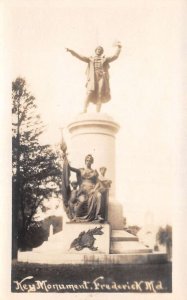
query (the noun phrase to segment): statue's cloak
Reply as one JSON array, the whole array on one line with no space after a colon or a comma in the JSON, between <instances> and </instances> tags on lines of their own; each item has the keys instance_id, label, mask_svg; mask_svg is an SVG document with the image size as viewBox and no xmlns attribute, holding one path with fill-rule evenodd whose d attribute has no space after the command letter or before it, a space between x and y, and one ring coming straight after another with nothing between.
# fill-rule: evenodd
<instances>
[{"instance_id":1,"label":"statue's cloak","mask_svg":"<svg viewBox=\"0 0 187 300\"><path fill-rule=\"evenodd\" d=\"M88 95L89 93L89 101L94 102L92 103L97 103L98 96L97 93L97 84L94 69L94 57L90 57L89 60L88 66L86 72L87 80L86 84ZM110 68L108 61L108 60L104 55L101 59L101 63L103 68L103 75L102 94L102 102L108 102L111 98L110 94L109 75L108 69Z\"/></svg>"}]
</instances>

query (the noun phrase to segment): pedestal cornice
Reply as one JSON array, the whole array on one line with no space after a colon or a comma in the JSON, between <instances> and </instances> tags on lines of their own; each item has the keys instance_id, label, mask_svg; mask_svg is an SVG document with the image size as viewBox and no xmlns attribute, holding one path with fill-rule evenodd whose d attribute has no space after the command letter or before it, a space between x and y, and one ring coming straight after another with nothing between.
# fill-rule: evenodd
<instances>
[{"instance_id":1,"label":"pedestal cornice","mask_svg":"<svg viewBox=\"0 0 187 300\"><path fill-rule=\"evenodd\" d=\"M115 135L118 131L120 127L118 123L114 121L112 117L106 114L100 113L86 113L84 114L80 114L77 116L69 123L67 128L72 135L76 134L102 134L109 135L113 137L115 137Z\"/></svg>"}]
</instances>

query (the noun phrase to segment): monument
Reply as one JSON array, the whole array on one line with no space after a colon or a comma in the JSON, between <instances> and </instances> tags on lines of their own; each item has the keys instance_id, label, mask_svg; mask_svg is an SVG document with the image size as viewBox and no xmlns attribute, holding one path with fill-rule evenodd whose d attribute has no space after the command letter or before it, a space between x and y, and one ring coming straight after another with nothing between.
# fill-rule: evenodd
<instances>
[{"instance_id":1,"label":"monument","mask_svg":"<svg viewBox=\"0 0 187 300\"><path fill-rule=\"evenodd\" d=\"M123 229L123 211L122 206L116 197L115 190L118 184L115 178L115 139L120 126L112 117L101 111L102 104L111 100L109 80L109 64L118 58L121 50L121 45L118 41L115 45L115 54L109 57L104 57L104 49L100 46L95 49L95 56L87 57L83 56L68 48L65 49L74 56L82 61L87 63L87 94L84 103L83 112L70 121L67 127L71 137L70 145L67 146L62 135L61 147L63 160L62 177L62 191L63 205L66 216L63 220L63 231L50 236L48 241L31 252L19 253L18 260L22 261L46 263L82 264L99 263L108 264L115 263L119 264L130 263L142 263L158 261L164 261L166 258L165 254L154 254L152 249L146 247L138 241L137 237L130 234ZM96 113L91 113L87 111L90 103L93 103L96 107ZM72 180L72 174L75 174L76 179Z\"/></svg>"}]
</instances>

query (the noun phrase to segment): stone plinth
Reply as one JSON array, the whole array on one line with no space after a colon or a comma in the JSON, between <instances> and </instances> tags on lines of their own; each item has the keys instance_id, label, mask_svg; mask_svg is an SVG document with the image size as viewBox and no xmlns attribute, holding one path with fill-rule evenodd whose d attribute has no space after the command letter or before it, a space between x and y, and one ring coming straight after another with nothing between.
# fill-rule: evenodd
<instances>
[{"instance_id":1,"label":"stone plinth","mask_svg":"<svg viewBox=\"0 0 187 300\"><path fill-rule=\"evenodd\" d=\"M99 170L100 167L105 166L107 169L106 178L112 180L111 188L109 192L108 215L108 220L113 230L114 229L123 229L123 216L122 207L117 201L115 195L115 188L116 184L115 179L115 137L119 129L119 125L109 115L101 113L85 113L77 116L67 127L70 133L71 137L71 142L68 148L69 150L69 159L72 166L78 168L84 167L85 157L88 154L92 154L94 161L93 168Z\"/></svg>"},{"instance_id":2,"label":"stone plinth","mask_svg":"<svg viewBox=\"0 0 187 300\"><path fill-rule=\"evenodd\" d=\"M77 254L89 254L94 253L105 254L109 254L110 248L110 228L109 224L103 224L83 223L67 223L64 225L64 229L61 235L61 241L60 245L62 253ZM93 245L95 251L88 247L86 247L80 250L76 250L75 248L70 248L71 245L74 240L78 238L80 233L82 233L85 232L86 234L84 238L83 236L84 242L84 244L92 244L93 241ZM55 239L59 243L60 240L58 236L53 235L50 239L49 241L55 243ZM92 234L93 230L101 227L103 228L99 231L103 233L101 234ZM91 234L86 233L90 230Z\"/></svg>"},{"instance_id":3,"label":"stone plinth","mask_svg":"<svg viewBox=\"0 0 187 300\"><path fill-rule=\"evenodd\" d=\"M33 252L41 253L45 254L46 253L49 255L53 253L57 253L58 251L62 254L96 254L94 253L101 254L109 254L110 250L110 228L109 224L104 224L82 223L65 223L62 231L49 237L48 241L43 243L43 245L39 247L33 249ZM89 247L84 247L81 249L77 250L73 247L71 248L72 242L79 237L79 234L84 232L86 233L89 231L92 233L92 229L93 230L100 227L102 226L101 230L102 234L87 234L83 238L83 245L93 245L94 250Z\"/></svg>"}]
</instances>

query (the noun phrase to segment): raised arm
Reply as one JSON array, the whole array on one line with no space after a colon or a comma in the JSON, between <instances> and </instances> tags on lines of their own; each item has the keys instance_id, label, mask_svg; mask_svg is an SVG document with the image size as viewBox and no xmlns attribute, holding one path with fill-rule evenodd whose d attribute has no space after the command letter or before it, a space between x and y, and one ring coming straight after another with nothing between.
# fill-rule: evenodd
<instances>
[{"instance_id":1,"label":"raised arm","mask_svg":"<svg viewBox=\"0 0 187 300\"><path fill-rule=\"evenodd\" d=\"M116 49L114 55L111 56L106 58L108 62L111 62L117 59L118 58L121 51L122 46L119 44L117 46L116 44Z\"/></svg>"},{"instance_id":2,"label":"raised arm","mask_svg":"<svg viewBox=\"0 0 187 300\"><path fill-rule=\"evenodd\" d=\"M80 170L76 168L74 168L69 165L70 171L74 172L78 174L80 174Z\"/></svg>"},{"instance_id":3,"label":"raised arm","mask_svg":"<svg viewBox=\"0 0 187 300\"><path fill-rule=\"evenodd\" d=\"M72 50L68 48L66 48L67 52L69 52L74 56L80 60L88 63L89 62L89 58L81 55Z\"/></svg>"},{"instance_id":4,"label":"raised arm","mask_svg":"<svg viewBox=\"0 0 187 300\"><path fill-rule=\"evenodd\" d=\"M76 176L79 187L80 187L80 186L82 182L81 173L80 169L74 168L70 166L69 165L70 171L77 173L76 174Z\"/></svg>"}]
</instances>

